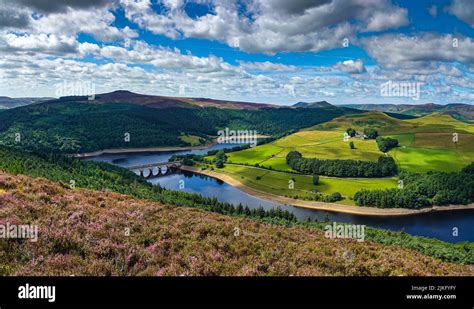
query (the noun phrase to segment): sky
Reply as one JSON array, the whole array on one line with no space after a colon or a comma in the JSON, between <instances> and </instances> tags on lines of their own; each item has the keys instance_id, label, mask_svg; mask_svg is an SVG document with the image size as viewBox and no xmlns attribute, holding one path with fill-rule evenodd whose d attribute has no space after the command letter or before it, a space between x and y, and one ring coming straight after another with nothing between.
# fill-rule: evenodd
<instances>
[{"instance_id":1,"label":"sky","mask_svg":"<svg viewBox=\"0 0 474 309\"><path fill-rule=\"evenodd\" d=\"M101 93L122 89L147 94L187 97L199 97L289 105L300 101L311 102L324 100L336 104L404 103L409 104L438 103L474 103L474 0L163 0L0 0L0 96L21 97L34 97L70 95L86 90Z\"/></svg>"}]
</instances>

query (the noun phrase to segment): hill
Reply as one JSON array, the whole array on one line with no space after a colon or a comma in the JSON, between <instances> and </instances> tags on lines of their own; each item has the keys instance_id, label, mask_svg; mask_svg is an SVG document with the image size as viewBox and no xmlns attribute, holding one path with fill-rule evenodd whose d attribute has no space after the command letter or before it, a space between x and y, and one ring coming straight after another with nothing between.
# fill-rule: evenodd
<instances>
[{"instance_id":1,"label":"hill","mask_svg":"<svg viewBox=\"0 0 474 309\"><path fill-rule=\"evenodd\" d=\"M329 130L336 130L334 129L344 130L350 127L360 130L367 127L375 128L381 133L387 135L401 133L423 133L427 132L450 133L458 132L459 133L474 133L474 126L456 119L449 115L442 113L432 113L422 117L411 119L398 119L390 116L385 113L373 111L375 112L368 112L355 115L347 115L339 117L331 121L315 126L314 129Z\"/></svg>"},{"instance_id":2,"label":"hill","mask_svg":"<svg viewBox=\"0 0 474 309\"><path fill-rule=\"evenodd\" d=\"M54 99L53 98L45 97L41 97L35 98L34 97L28 98L29 97L21 98L12 98L4 96L0 96L0 109L6 109L33 104L50 100Z\"/></svg>"},{"instance_id":3,"label":"hill","mask_svg":"<svg viewBox=\"0 0 474 309\"><path fill-rule=\"evenodd\" d=\"M362 132L364 128L375 128L381 135L398 139L400 146L390 151L389 155L394 157L400 167L416 172L422 172L431 170L446 171L458 171L465 166L474 161L474 125L459 121L446 114L434 113L420 118L404 120L393 118L382 112L367 112L360 114L342 116L329 121L284 137L271 143L250 149L228 154L229 162L243 164L256 164L278 170L287 171L292 171L286 163L286 156L290 151L298 150L304 157L326 159L345 159L375 161L383 154L378 148L375 140L364 140L356 138L344 141L343 134L349 127ZM458 142L453 144L453 133L458 133ZM351 140L355 145L355 150L348 147Z\"/></svg>"},{"instance_id":4,"label":"hill","mask_svg":"<svg viewBox=\"0 0 474 309\"><path fill-rule=\"evenodd\" d=\"M325 238L323 231L298 227L289 228L260 222L240 217L232 217L184 207L175 207L109 192L97 192L81 189L74 190L46 180L12 175L0 171L0 202L3 222L30 224L39 226L38 241L7 239L0 240L0 275L52 276L84 275L107 276L111 275L130 276L174 276L185 275L206 276L239 275L361 275L366 276L399 275L471 275L473 267L447 263L423 255L415 251L394 246L386 246L376 243L342 239L336 240Z\"/></svg>"},{"instance_id":5,"label":"hill","mask_svg":"<svg viewBox=\"0 0 474 309\"><path fill-rule=\"evenodd\" d=\"M65 98L8 110L0 112L0 144L23 147L29 149L67 153L88 152L105 149L170 146L188 146L195 143L183 138L183 136L194 136L193 141L198 140L202 145L217 135L218 130L225 128L232 130L254 130L263 135L276 135L321 123L342 115L347 111L340 109L336 110L320 108L316 109L274 108L248 109L233 109L195 106L193 109L188 106L159 108L150 107L151 101L138 101L141 103L119 103L129 100L120 95L118 99L114 96L98 100L110 100L110 103L98 103L94 101L74 101L78 98ZM127 133L130 140L124 138Z\"/></svg>"},{"instance_id":6,"label":"hill","mask_svg":"<svg viewBox=\"0 0 474 309\"><path fill-rule=\"evenodd\" d=\"M325 108L332 107L336 107L326 101L320 101L318 102L314 102L310 103L304 102L299 102L294 104L293 107L298 108L321 108L321 107Z\"/></svg>"},{"instance_id":7,"label":"hill","mask_svg":"<svg viewBox=\"0 0 474 309\"><path fill-rule=\"evenodd\" d=\"M415 116L424 116L435 112L448 114L459 120L470 122L474 122L474 105L457 103L442 105L440 104L428 103L426 104L421 104L417 105L411 104L353 104L341 105L343 106L366 111L377 111L393 113Z\"/></svg>"},{"instance_id":8,"label":"hill","mask_svg":"<svg viewBox=\"0 0 474 309\"><path fill-rule=\"evenodd\" d=\"M277 105L248 102L244 102L212 99L206 98L197 98L175 97L149 95L139 94L124 90L120 90L112 92L95 95L94 100L89 101L88 97L63 97L58 100L63 101L86 101L97 104L113 103L136 104L150 107L160 109L175 107L186 107L190 108L197 107L211 107L227 109L237 109L256 110L264 108L281 108L282 106Z\"/></svg>"}]
</instances>

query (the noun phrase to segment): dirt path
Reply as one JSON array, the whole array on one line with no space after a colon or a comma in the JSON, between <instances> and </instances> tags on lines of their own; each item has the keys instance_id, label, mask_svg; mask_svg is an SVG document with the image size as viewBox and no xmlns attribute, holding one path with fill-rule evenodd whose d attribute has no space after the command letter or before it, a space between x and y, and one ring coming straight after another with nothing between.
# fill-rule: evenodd
<instances>
[{"instance_id":1,"label":"dirt path","mask_svg":"<svg viewBox=\"0 0 474 309\"><path fill-rule=\"evenodd\" d=\"M297 207L307 208L319 210L361 215L376 216L401 216L414 215L438 211L446 211L470 209L474 210L474 204L464 205L435 206L430 208L420 209L392 208L386 209L371 207L346 205L333 203L299 200L269 193L254 189L227 175L213 171L205 170L193 167L183 166L182 170L188 171L216 178L225 182L235 187L244 192L256 197L272 201L278 203L285 204Z\"/></svg>"}]
</instances>

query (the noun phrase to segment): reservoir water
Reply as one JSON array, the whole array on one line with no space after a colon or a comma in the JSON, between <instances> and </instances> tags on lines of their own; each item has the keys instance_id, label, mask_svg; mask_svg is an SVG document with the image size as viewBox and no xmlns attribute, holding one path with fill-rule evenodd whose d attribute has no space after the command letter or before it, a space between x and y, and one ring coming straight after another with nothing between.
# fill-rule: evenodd
<instances>
[{"instance_id":1,"label":"reservoir water","mask_svg":"<svg viewBox=\"0 0 474 309\"><path fill-rule=\"evenodd\" d=\"M360 224L392 230L403 230L409 234L436 238L448 242L474 241L474 210L463 210L448 212L440 212L428 213L412 216L390 217L379 217L355 215L307 209L277 203L252 196L234 187L215 178L187 172L177 172L177 173L162 177L150 179L151 183L158 184L167 189L178 190L199 194L209 197L216 197L219 201L246 205L250 208L261 206L267 209L279 207L293 213L300 219L304 220L308 218L322 220L328 219L332 221ZM124 167L127 167L160 162L166 162L173 154L180 153L206 154L210 150L234 147L232 144L218 144L204 150L197 150L154 153L106 154L88 159L90 160L107 162ZM453 235L456 228L458 236ZM184 183L184 188L179 186Z\"/></svg>"}]
</instances>

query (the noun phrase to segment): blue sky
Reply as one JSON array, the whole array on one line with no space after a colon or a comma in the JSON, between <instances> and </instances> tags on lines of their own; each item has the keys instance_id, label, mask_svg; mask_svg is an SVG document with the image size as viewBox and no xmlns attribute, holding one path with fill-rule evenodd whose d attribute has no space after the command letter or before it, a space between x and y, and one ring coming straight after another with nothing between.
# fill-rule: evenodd
<instances>
[{"instance_id":1,"label":"blue sky","mask_svg":"<svg viewBox=\"0 0 474 309\"><path fill-rule=\"evenodd\" d=\"M337 104L360 103L472 103L474 99L474 3L470 0L411 1L407 0L228 0L168 0L62 1L58 3L33 0L1 0L0 23L0 95L16 96L60 96L65 89L61 85L92 85L97 93L122 89L158 95L204 97L284 104L306 101L326 100ZM388 83L395 86L388 94L381 91Z\"/></svg>"}]
</instances>

